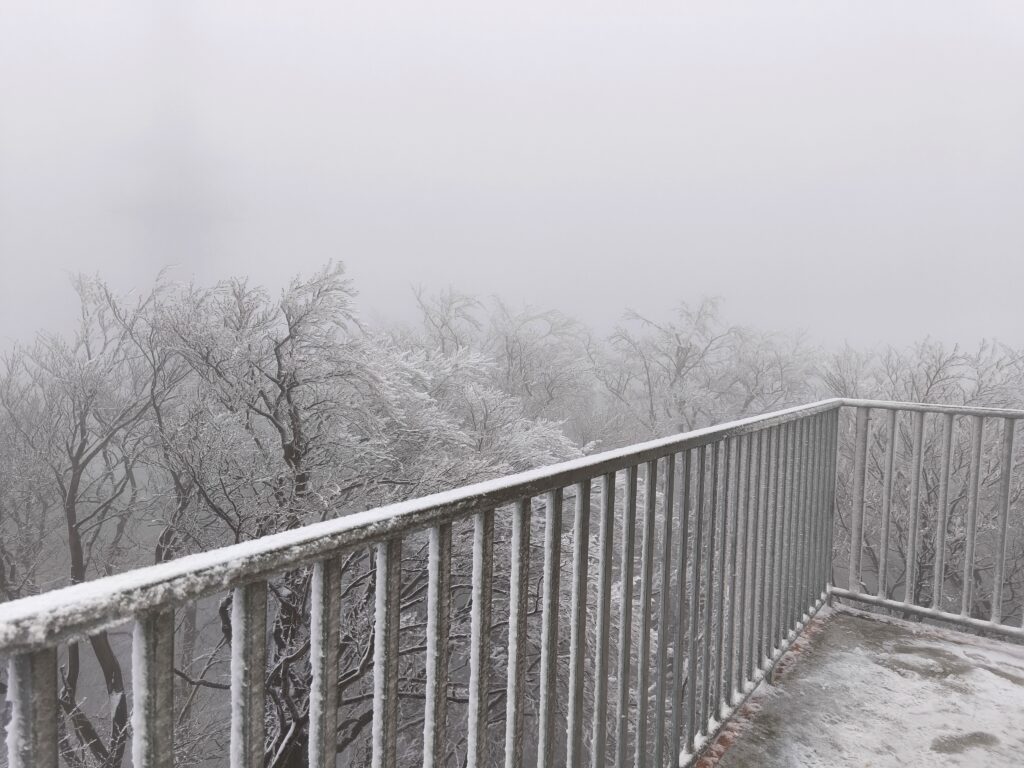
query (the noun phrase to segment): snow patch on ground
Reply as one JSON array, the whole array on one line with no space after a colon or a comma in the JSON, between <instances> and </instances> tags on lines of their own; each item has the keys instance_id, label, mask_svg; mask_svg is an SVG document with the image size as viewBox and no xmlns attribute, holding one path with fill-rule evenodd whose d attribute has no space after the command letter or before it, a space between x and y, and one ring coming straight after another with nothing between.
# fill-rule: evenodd
<instances>
[{"instance_id":1,"label":"snow patch on ground","mask_svg":"<svg viewBox=\"0 0 1024 768\"><path fill-rule=\"evenodd\" d=\"M860 613L844 610L827 613L821 620L820 631L806 644L797 660L782 673L775 686L763 685L754 695L736 726L728 731L731 744L718 761L719 768L788 768L792 766L851 766L879 768L891 766L1019 766L1024 749L1024 647L948 630L894 620L880 621Z\"/></svg>"}]
</instances>

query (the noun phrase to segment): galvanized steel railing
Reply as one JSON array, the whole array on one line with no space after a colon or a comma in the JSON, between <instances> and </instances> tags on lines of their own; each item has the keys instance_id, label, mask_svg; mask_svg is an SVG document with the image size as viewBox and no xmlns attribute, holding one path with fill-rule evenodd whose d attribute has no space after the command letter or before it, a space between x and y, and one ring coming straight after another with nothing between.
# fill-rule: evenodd
<instances>
[{"instance_id":1,"label":"galvanized steel railing","mask_svg":"<svg viewBox=\"0 0 1024 768\"><path fill-rule=\"evenodd\" d=\"M1020 503L1021 489L1013 485L1015 428L1024 411L855 400L843 401L855 410L855 422L839 477L849 479L849 497L841 499L837 527L849 557L837 559L837 574L846 577L848 588L832 586L831 595L886 609L908 616L936 620L1016 639L1024 639L1024 580L1018 569L1024 562L1024 511ZM1008 552L1011 545L1018 570L1011 579Z\"/></svg>"},{"instance_id":2,"label":"galvanized steel railing","mask_svg":"<svg viewBox=\"0 0 1024 768\"><path fill-rule=\"evenodd\" d=\"M0 605L0 656L9 657L10 766L58 765L57 646L133 620L133 761L136 766L169 766L173 763L174 635L176 607L231 589L231 766L263 766L267 581L279 573L312 567L308 764L333 766L339 614L338 555L369 546L376 551L376 601L374 606L372 766L398 766L400 589L403 540L428 530L425 688L422 766L440 766L445 758L451 622L452 525L473 521L466 764L522 766L527 745L539 766L661 766L690 763L775 664L829 595L834 532L848 530L851 542L864 542L868 456L868 408L1003 418L1010 424L1024 414L834 399L651 442L391 506ZM493 583L496 519L511 524L504 741L489 736L486 710L492 662ZM833 589L842 597L988 628L1002 625L929 607L887 598L887 576L897 568L890 553L893 459L885 467L880 578L875 596L862 587L863 547L851 544L850 590ZM544 542L536 731L525 728L531 522L536 498L543 499ZM834 526L838 447L843 444L840 411L844 403L857 407L851 524ZM571 563L562 554L564 505L572 499ZM567 683L559 677L561 621L569 623ZM571 569L567 612L559 586L563 565ZM589 604L595 608L593 644L587 642ZM923 415L914 417L915 445L921 446ZM920 486L914 482L911 507L919 509ZM914 513L912 542L918 542L920 516ZM970 484L977 509L978 471ZM889 446L896 439L890 416ZM1003 444L1012 449L1012 429ZM921 468L920 450L911 463Z\"/></svg>"}]
</instances>

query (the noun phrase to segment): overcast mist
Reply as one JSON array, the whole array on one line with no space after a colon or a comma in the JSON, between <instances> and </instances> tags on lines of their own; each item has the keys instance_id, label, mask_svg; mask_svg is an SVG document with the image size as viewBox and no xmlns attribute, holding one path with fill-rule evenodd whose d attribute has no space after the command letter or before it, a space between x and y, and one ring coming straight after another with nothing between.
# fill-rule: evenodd
<instances>
[{"instance_id":1,"label":"overcast mist","mask_svg":"<svg viewBox=\"0 0 1024 768\"><path fill-rule=\"evenodd\" d=\"M905 343L925 335L972 343L985 336L1024 345L1019 298L1024 265L1024 12L1019 3L613 3L514 3L500 8L472 3L121 2L6 2L0 20L0 339L25 339L40 327L63 327L76 310L67 274L99 271L119 288L147 287L165 265L175 279L207 281L242 273L273 288L332 259L344 261L367 317L405 318L413 312L410 285L445 286L563 310L599 327L612 325L625 307L663 311L678 301L721 295L730 318L766 329L808 329L822 343Z\"/></svg>"}]
</instances>

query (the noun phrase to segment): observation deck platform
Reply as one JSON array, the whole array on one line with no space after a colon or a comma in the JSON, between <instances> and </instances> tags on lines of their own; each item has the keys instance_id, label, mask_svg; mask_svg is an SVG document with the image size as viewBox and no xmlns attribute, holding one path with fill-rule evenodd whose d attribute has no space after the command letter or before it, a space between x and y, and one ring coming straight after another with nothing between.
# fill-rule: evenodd
<instances>
[{"instance_id":1,"label":"observation deck platform","mask_svg":"<svg viewBox=\"0 0 1024 768\"><path fill-rule=\"evenodd\" d=\"M866 768L958 766L1019 767L1024 759L1024 646L927 625L882 617L843 607L823 608L778 665L773 685L762 684L720 734L698 764L702 768L784 768L803 767Z\"/></svg>"}]
</instances>

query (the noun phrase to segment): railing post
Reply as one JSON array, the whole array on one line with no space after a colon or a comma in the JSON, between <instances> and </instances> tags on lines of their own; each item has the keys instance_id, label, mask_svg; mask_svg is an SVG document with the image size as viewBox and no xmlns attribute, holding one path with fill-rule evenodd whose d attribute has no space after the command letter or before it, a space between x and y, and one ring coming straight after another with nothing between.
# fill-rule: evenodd
<instances>
[{"instance_id":1,"label":"railing post","mask_svg":"<svg viewBox=\"0 0 1024 768\"><path fill-rule=\"evenodd\" d=\"M528 497L518 502L513 513L512 528L510 586L509 606L510 604L506 709L505 768L516 768L522 764L523 736L523 693L526 675L525 665L526 657L527 619L530 599L529 574L532 502Z\"/></svg>"},{"instance_id":2,"label":"railing post","mask_svg":"<svg viewBox=\"0 0 1024 768\"><path fill-rule=\"evenodd\" d=\"M428 550L427 637L427 650L425 667L426 689L424 732L424 768L437 768L444 765L447 745L446 740L447 686L448 679L451 589L451 567L452 527L449 522L431 529ZM514 572L510 590L510 634L517 625L515 612L519 603L516 590L517 583ZM516 659L510 653L509 670L515 669ZM515 557L516 532L513 527L513 557Z\"/></svg>"},{"instance_id":3,"label":"railing post","mask_svg":"<svg viewBox=\"0 0 1024 768\"><path fill-rule=\"evenodd\" d=\"M832 435L830 441L830 467L828 471L829 486L828 499L829 522L828 527L828 540L826 552L827 560L827 580L829 584L833 584L834 541L836 521L838 517L836 492L838 479L839 430L840 412L837 408L833 413L832 426Z\"/></svg>"},{"instance_id":4,"label":"railing post","mask_svg":"<svg viewBox=\"0 0 1024 768\"><path fill-rule=\"evenodd\" d=\"M608 689L608 661L611 627L611 595L615 500L615 473L609 473L602 476L601 493L601 513L599 533L599 549L595 651L594 704L592 730L592 768L603 768L606 764ZM514 767L506 761L506 768Z\"/></svg>"},{"instance_id":5,"label":"railing post","mask_svg":"<svg viewBox=\"0 0 1024 768\"><path fill-rule=\"evenodd\" d=\"M573 558L570 636L569 700L567 718L567 764L573 766L582 765L583 743L584 665L586 651L586 629L591 500L591 482L587 480L576 485L576 503L573 533Z\"/></svg>"},{"instance_id":6,"label":"railing post","mask_svg":"<svg viewBox=\"0 0 1024 768\"><path fill-rule=\"evenodd\" d=\"M946 530L949 508L949 485L951 465L954 418L954 413L947 413L943 423L942 444L942 449L940 461L940 480L938 510L938 518L936 526L934 568L932 598L932 607L941 610L945 577L945 550Z\"/></svg>"},{"instance_id":7,"label":"railing post","mask_svg":"<svg viewBox=\"0 0 1024 768\"><path fill-rule=\"evenodd\" d=\"M917 580L917 556L920 533L920 492L923 457L924 429L924 414L916 411L913 415L913 441L911 462L910 505L909 513L910 517L906 569L907 575L903 601L911 604L915 603Z\"/></svg>"},{"instance_id":8,"label":"railing post","mask_svg":"<svg viewBox=\"0 0 1024 768\"><path fill-rule=\"evenodd\" d=\"M376 550L376 567L373 678L373 699L371 743L372 749L371 768L397 768L398 688L402 541L397 537L378 544Z\"/></svg>"},{"instance_id":9,"label":"railing post","mask_svg":"<svg viewBox=\"0 0 1024 768\"><path fill-rule=\"evenodd\" d=\"M706 446L699 446L698 453L696 493L693 504L695 519L693 551L691 559L691 584L689 622L690 628L688 642L688 683L687 688L685 741L687 751L693 753L697 731L697 715L698 701L696 693L698 672L697 661L697 642L701 587L701 576L700 565L703 543L704 481L706 466ZM690 458L688 453L687 470L689 471Z\"/></svg>"},{"instance_id":10,"label":"railing post","mask_svg":"<svg viewBox=\"0 0 1024 768\"><path fill-rule=\"evenodd\" d=\"M646 768L648 756L647 733L649 702L650 653L651 635L651 597L654 568L654 551L656 504L657 461L648 461L645 468L645 502L644 523L641 542L641 568L639 604L640 608L640 640L637 659L638 694L634 757L634 768Z\"/></svg>"},{"instance_id":11,"label":"railing post","mask_svg":"<svg viewBox=\"0 0 1024 768\"><path fill-rule=\"evenodd\" d=\"M487 764L487 700L489 688L490 636L492 603L493 567L494 509L487 509L475 515L474 524L472 582L470 669L467 738L467 768L481 768Z\"/></svg>"},{"instance_id":12,"label":"railing post","mask_svg":"<svg viewBox=\"0 0 1024 768\"><path fill-rule=\"evenodd\" d=\"M1000 484L999 509L999 537L997 543L997 558L994 579L991 620L995 623L1000 623L1002 615L1002 600L1009 513L1011 494L1011 479L1013 464L1013 453L1015 420L1007 418L1004 422Z\"/></svg>"},{"instance_id":13,"label":"railing post","mask_svg":"<svg viewBox=\"0 0 1024 768\"><path fill-rule=\"evenodd\" d=\"M686 732L684 699L684 690L692 688L695 682L692 674L684 678L684 644L687 644L687 670L690 666L693 649L691 624L686 584L689 563L688 552L690 533L690 514L691 510L690 493L692 451L686 451L683 456L680 490L680 502L679 565L676 570L678 583L677 622L673 661L674 680L673 691L672 753L676 760L685 744Z\"/></svg>"},{"instance_id":14,"label":"railing post","mask_svg":"<svg viewBox=\"0 0 1024 768\"><path fill-rule=\"evenodd\" d=\"M863 523L865 500L865 485L867 462L868 427L870 414L870 409L866 407L858 407L856 411L856 427L852 511L850 542L851 553L850 558L849 589L854 592L861 592L861 574L863 543Z\"/></svg>"},{"instance_id":15,"label":"railing post","mask_svg":"<svg viewBox=\"0 0 1024 768\"><path fill-rule=\"evenodd\" d=\"M666 692L672 688L668 679L667 652L671 627L671 584L672 572L673 507L675 483L675 454L670 454L665 460L663 499L661 585L658 628L658 644L655 669L656 679L653 765L657 768L663 766L664 738L666 719Z\"/></svg>"},{"instance_id":16,"label":"railing post","mask_svg":"<svg viewBox=\"0 0 1024 768\"><path fill-rule=\"evenodd\" d=\"M890 408L886 415L887 437L887 447L883 472L882 499L882 522L877 595L886 598L888 578L889 546L891 523L892 496L896 446L896 411Z\"/></svg>"},{"instance_id":17,"label":"railing post","mask_svg":"<svg viewBox=\"0 0 1024 768\"><path fill-rule=\"evenodd\" d=\"M136 623L133 636L132 673L133 706L132 715L132 752L134 768L172 768L174 760L174 678L173 674L175 625L173 608L141 616Z\"/></svg>"},{"instance_id":18,"label":"railing post","mask_svg":"<svg viewBox=\"0 0 1024 768\"><path fill-rule=\"evenodd\" d=\"M7 698L11 705L11 717L7 727L8 732L7 743L9 768L57 768L59 755L57 730L58 716L57 693L57 652L54 647L43 650L19 654L12 657L8 664L8 689Z\"/></svg>"},{"instance_id":19,"label":"railing post","mask_svg":"<svg viewBox=\"0 0 1024 768\"><path fill-rule=\"evenodd\" d=\"M555 764L555 725L557 706L558 626L562 514L562 491L559 489L548 493L545 528L543 600L541 639L539 721L538 764L541 768L552 768Z\"/></svg>"},{"instance_id":20,"label":"railing post","mask_svg":"<svg viewBox=\"0 0 1024 768\"><path fill-rule=\"evenodd\" d=\"M336 559L330 558L315 564L313 568L311 590L310 662L312 675L309 703L309 733L308 754L310 767L332 765L335 759L338 691L338 667L340 620L340 566Z\"/></svg>"},{"instance_id":21,"label":"railing post","mask_svg":"<svg viewBox=\"0 0 1024 768\"><path fill-rule=\"evenodd\" d=\"M972 418L972 452L969 476L968 505L966 527L967 540L965 554L961 612L961 616L970 616L973 609L974 585L974 567L976 544L978 504L983 438L984 417L976 416Z\"/></svg>"},{"instance_id":22,"label":"railing post","mask_svg":"<svg viewBox=\"0 0 1024 768\"><path fill-rule=\"evenodd\" d=\"M260 581L237 587L233 592L231 622L232 636L231 641L232 696L230 768L262 768L264 760L264 691L266 672L266 623L267 583Z\"/></svg>"},{"instance_id":23,"label":"railing post","mask_svg":"<svg viewBox=\"0 0 1024 768\"><path fill-rule=\"evenodd\" d=\"M717 601L716 610L717 617L715 638L716 644L716 655L713 697L715 705L713 717L720 718L724 702L723 685L724 654L726 643L724 632L726 628L724 620L726 608L725 597L731 574L727 573L727 554L729 549L728 534L731 510L730 499L730 475L735 438L728 438L720 443L724 467L722 472L720 528L721 542L718 551L719 562L718 567ZM716 492L719 486L716 482Z\"/></svg>"},{"instance_id":24,"label":"railing post","mask_svg":"<svg viewBox=\"0 0 1024 768\"><path fill-rule=\"evenodd\" d=\"M703 672L701 712L700 716L702 732L707 734L707 720L712 715L711 708L712 701L711 697L712 683L711 671L713 657L715 650L712 643L713 639L714 598L715 590L714 578L715 544L716 537L719 473L719 456L722 443L715 443L710 446L712 459L710 501L708 528L708 543L706 561L706 600L704 614L704 633L702 667Z\"/></svg>"}]
</instances>

